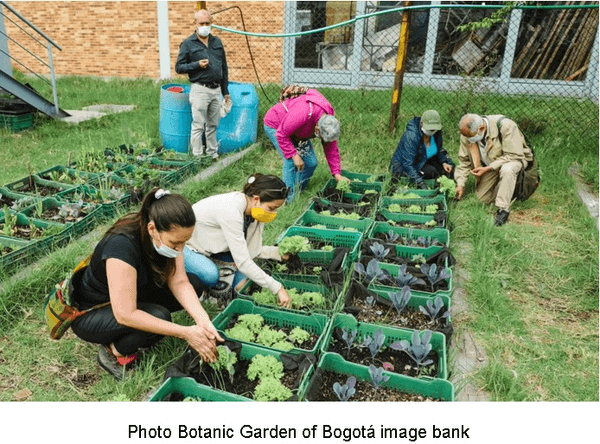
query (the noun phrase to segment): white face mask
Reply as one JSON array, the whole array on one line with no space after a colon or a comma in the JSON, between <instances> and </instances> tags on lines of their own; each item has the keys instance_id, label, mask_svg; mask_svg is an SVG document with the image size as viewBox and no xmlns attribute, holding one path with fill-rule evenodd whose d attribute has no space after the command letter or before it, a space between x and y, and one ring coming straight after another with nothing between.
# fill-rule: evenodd
<instances>
[{"instance_id":1,"label":"white face mask","mask_svg":"<svg viewBox=\"0 0 600 444\"><path fill-rule=\"evenodd\" d=\"M429 136L433 136L437 131L438 130L427 130L423 128L422 127L422 131L425 135Z\"/></svg>"},{"instance_id":2,"label":"white face mask","mask_svg":"<svg viewBox=\"0 0 600 444\"><path fill-rule=\"evenodd\" d=\"M470 143L474 143L478 142L482 140L484 136L484 133L478 133L478 134L470 138L467 138L467 139Z\"/></svg>"},{"instance_id":3,"label":"white face mask","mask_svg":"<svg viewBox=\"0 0 600 444\"><path fill-rule=\"evenodd\" d=\"M209 26L201 26L197 27L197 31L200 36L202 37L206 37L210 34L211 28L210 24Z\"/></svg>"},{"instance_id":4,"label":"white face mask","mask_svg":"<svg viewBox=\"0 0 600 444\"><path fill-rule=\"evenodd\" d=\"M159 239L161 243L161 247L157 247L153 240L152 243L157 253L165 257L170 258L176 258L181 255L181 252L173 249L165 245L161 238L160 239L160 235L158 235Z\"/></svg>"}]
</instances>

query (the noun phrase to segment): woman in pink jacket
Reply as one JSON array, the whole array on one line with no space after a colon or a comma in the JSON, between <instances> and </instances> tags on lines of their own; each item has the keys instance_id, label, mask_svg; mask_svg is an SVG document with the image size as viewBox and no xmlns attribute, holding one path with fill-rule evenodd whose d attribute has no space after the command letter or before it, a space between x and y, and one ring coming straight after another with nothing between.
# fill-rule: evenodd
<instances>
[{"instance_id":1,"label":"woman in pink jacket","mask_svg":"<svg viewBox=\"0 0 600 444\"><path fill-rule=\"evenodd\" d=\"M286 185L293 190L287 200L293 200L301 191L305 189L317 166L317 159L310 139L320 137L326 159L333 176L337 180L349 180L341 175L340 157L337 142L340 132L339 122L334 116L334 109L324 96L315 90L296 86L286 87L282 92L278 103L269 109L264 118L264 126L265 132L283 159L283 167L282 178Z\"/></svg>"}]
</instances>

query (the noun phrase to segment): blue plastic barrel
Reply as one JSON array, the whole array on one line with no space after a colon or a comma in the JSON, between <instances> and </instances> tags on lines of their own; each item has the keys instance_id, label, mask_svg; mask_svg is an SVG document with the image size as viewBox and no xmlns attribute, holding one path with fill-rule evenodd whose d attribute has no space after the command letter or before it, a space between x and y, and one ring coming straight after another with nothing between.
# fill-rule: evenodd
<instances>
[{"instance_id":1,"label":"blue plastic barrel","mask_svg":"<svg viewBox=\"0 0 600 444\"><path fill-rule=\"evenodd\" d=\"M254 85L246 83L230 82L228 87L232 102L232 109L225 117L221 119L217 131L217 139L219 142L219 153L225 153L238 150L256 141L257 135L259 101Z\"/></svg>"},{"instance_id":2,"label":"blue plastic barrel","mask_svg":"<svg viewBox=\"0 0 600 444\"><path fill-rule=\"evenodd\" d=\"M188 151L190 141L192 116L189 100L190 84L167 84L162 86L161 91L160 121L159 126L159 131L164 148L184 153ZM174 92L167 90L174 86L183 88L183 92Z\"/></svg>"}]
</instances>

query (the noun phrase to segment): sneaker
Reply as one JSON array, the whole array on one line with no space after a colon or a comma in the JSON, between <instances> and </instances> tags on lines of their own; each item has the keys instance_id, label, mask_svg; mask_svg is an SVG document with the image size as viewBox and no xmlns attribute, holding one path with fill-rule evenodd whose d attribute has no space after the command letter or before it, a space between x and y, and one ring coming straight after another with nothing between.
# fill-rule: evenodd
<instances>
[{"instance_id":1,"label":"sneaker","mask_svg":"<svg viewBox=\"0 0 600 444\"><path fill-rule=\"evenodd\" d=\"M509 216L509 211L499 209L496 214L495 219L495 225L497 226L501 226L505 224L508 220Z\"/></svg>"},{"instance_id":2,"label":"sneaker","mask_svg":"<svg viewBox=\"0 0 600 444\"><path fill-rule=\"evenodd\" d=\"M109 347L102 345L99 348L97 359L99 365L116 379L118 380L122 380L125 374L131 370L131 364L136 360L136 354L120 357L116 357L112 352Z\"/></svg>"}]
</instances>

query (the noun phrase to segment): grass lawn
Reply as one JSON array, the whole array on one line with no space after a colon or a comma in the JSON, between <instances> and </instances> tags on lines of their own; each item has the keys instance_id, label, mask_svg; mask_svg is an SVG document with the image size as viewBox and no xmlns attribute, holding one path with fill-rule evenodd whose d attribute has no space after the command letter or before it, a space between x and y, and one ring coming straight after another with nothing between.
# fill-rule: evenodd
<instances>
[{"instance_id":1,"label":"grass lawn","mask_svg":"<svg viewBox=\"0 0 600 444\"><path fill-rule=\"evenodd\" d=\"M498 107L491 112L522 117L523 100L536 113L545 113L545 128L531 138L543 172L542 184L530 201L514 204L508 224L500 228L493 227L494 208L480 204L472 193L474 182L469 182L467 199L451 203L452 246L461 245L458 265L468 272L467 299L472 311L455 319L455 324L471 330L477 342L484 348L490 364L477 374L478 382L494 400L547 401L598 401L598 230L577 197L575 183L566 170L575 163L581 166L585 179L595 191L598 187L598 146L578 143L581 134L563 125L553 125L553 113L580 106L598 115L598 106L571 100L534 101L525 98L497 99ZM4 330L0 338L0 401L103 401L120 399L141 400L148 391L161 383L165 370L185 350L184 342L167 337L154 352L145 354L135 375L120 384L96 365L97 347L79 340L70 332L58 342L49 339L40 306L44 295L91 250L107 228L107 224L19 272L1 277L0 318ZM37 171L65 162L86 150L100 150L126 143L158 141L160 85L150 80L103 80L70 77L58 79L61 108L70 110L101 103L136 105L136 110L74 125L38 117L34 128L15 134L0 129L0 184L5 184ZM437 103L446 128L444 134L445 146L455 160L458 152L457 110L465 107L459 94L414 89L406 92L396 131L388 134L389 92L349 91L323 91L331 100L342 123L341 150L343 168L357 172L384 173L406 123L424 103ZM193 202L209 195L241 189L247 177L255 171L280 175L282 161L259 129L260 148L205 182L188 181L177 190ZM331 177L319 145L315 147L320 163L307 191L293 204L282 208L277 219L266 227L266 242L271 242L303 212L313 194ZM598 120L589 130L590 140L598 140ZM191 322L185 315L177 314L176 322ZM269 95L276 98L277 86L268 86ZM269 104L261 103L261 117Z\"/></svg>"}]
</instances>

